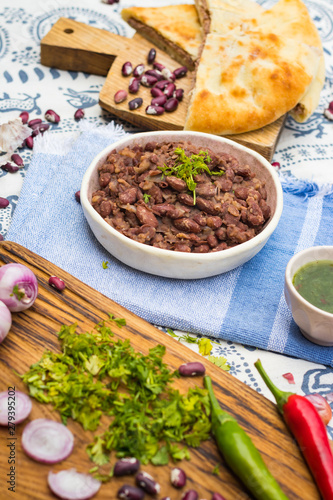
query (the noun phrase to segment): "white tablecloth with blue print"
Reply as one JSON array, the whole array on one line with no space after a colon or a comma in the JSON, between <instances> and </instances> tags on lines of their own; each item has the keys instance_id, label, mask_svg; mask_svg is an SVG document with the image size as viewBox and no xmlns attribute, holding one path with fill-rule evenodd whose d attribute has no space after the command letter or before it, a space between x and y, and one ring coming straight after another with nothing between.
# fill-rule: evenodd
<instances>
[{"instance_id":1,"label":"white tablecloth with blue print","mask_svg":"<svg viewBox=\"0 0 333 500\"><path fill-rule=\"evenodd\" d=\"M109 6L101 1L82 0L78 2L61 0L14 0L2 0L0 8L0 124L15 118L23 111L28 111L31 118L42 117L47 109L54 109L61 117L60 125L51 125L49 133L50 144L53 140L61 141L64 151L68 149L74 137L79 136L79 124L72 118L76 109L84 108L86 121L99 127L113 120L132 132L139 131L132 126L122 122L100 108L97 98L104 82L104 77L75 72L62 71L40 65L40 41L59 17L67 17L125 36L132 36L134 32L120 17L120 10L129 5L156 6L156 1L144 0L124 1ZM326 61L326 80L318 108L306 123L300 124L288 117L273 160L281 164L280 174L288 180L291 176L320 184L333 185L333 122L328 121L323 112L333 98L333 0L304 1L322 37ZM260 357L277 384L283 389L301 393L318 393L325 395L333 392L333 371L330 367L283 355L227 340L213 340L211 355L225 357L231 374L272 399L252 364ZM29 168L32 151L23 148L20 152L26 166L13 175L0 169L0 196L8 199L10 203L6 209L0 210L0 234L6 237L18 201L25 175ZM278 322L273 327L270 341L272 350L278 350L275 342L281 342L280 336L273 334L279 330ZM300 235L299 246L311 246L312 234ZM290 371L295 379L295 385L290 385L282 375ZM159 0L159 6L174 3L194 3L191 1ZM180 340L194 350L200 349L198 343L190 343ZM280 314L283 322L285 304L281 297ZM314 196L310 202L314 207L323 200ZM259 1L266 8L276 3ZM333 420L328 428L333 439ZM176 331L176 335L184 337L184 332ZM203 337L190 334L195 339Z\"/></svg>"}]
</instances>

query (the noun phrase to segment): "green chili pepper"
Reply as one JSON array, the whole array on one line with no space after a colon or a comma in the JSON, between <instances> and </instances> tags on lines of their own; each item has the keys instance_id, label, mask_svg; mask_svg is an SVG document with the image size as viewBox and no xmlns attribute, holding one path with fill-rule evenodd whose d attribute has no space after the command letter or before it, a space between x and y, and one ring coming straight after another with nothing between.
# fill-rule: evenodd
<instances>
[{"instance_id":1,"label":"green chili pepper","mask_svg":"<svg viewBox=\"0 0 333 500\"><path fill-rule=\"evenodd\" d=\"M288 499L266 466L259 452L248 435L239 425L234 417L222 410L214 394L210 376L204 376L204 383L209 395L211 406L211 411L212 431L219 449L228 465L257 500L288 500Z\"/></svg>"}]
</instances>

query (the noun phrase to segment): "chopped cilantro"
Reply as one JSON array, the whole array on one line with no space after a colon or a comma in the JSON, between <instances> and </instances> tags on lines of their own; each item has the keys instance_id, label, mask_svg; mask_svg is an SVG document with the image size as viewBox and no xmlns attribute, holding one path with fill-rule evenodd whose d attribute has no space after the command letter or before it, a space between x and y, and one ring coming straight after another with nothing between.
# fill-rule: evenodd
<instances>
[{"instance_id":1,"label":"chopped cilantro","mask_svg":"<svg viewBox=\"0 0 333 500\"><path fill-rule=\"evenodd\" d=\"M117 325L117 326L121 328L121 327L126 325L126 320L123 318L117 318L112 314L110 312L109 317L109 319L114 321Z\"/></svg>"},{"instance_id":2,"label":"chopped cilantro","mask_svg":"<svg viewBox=\"0 0 333 500\"><path fill-rule=\"evenodd\" d=\"M212 356L208 356L207 359L225 371L229 371L230 369L230 367L227 362L227 359L221 356L220 357Z\"/></svg>"},{"instance_id":3,"label":"chopped cilantro","mask_svg":"<svg viewBox=\"0 0 333 500\"><path fill-rule=\"evenodd\" d=\"M199 353L204 356L205 356L209 355L213 347L211 342L209 339L205 338L201 338L198 343L199 347Z\"/></svg>"},{"instance_id":4,"label":"chopped cilantro","mask_svg":"<svg viewBox=\"0 0 333 500\"><path fill-rule=\"evenodd\" d=\"M144 193L143 196L144 202L147 203L148 203L150 198L151 198L151 195L150 195L146 193Z\"/></svg>"},{"instance_id":5,"label":"chopped cilantro","mask_svg":"<svg viewBox=\"0 0 333 500\"><path fill-rule=\"evenodd\" d=\"M215 464L217 465L213 468L212 473L213 474L218 476L219 474L219 470L220 464L218 463L219 464Z\"/></svg>"},{"instance_id":6,"label":"chopped cilantro","mask_svg":"<svg viewBox=\"0 0 333 500\"><path fill-rule=\"evenodd\" d=\"M211 175L223 175L226 173L222 170L216 171L211 171L207 165L211 162L211 158L207 152L201 151L197 154L192 154L189 158L183 149L178 147L174 150L174 154L179 156L175 161L173 166L158 167L162 172L166 176L174 175L179 178L183 179L186 183L189 190L193 192L193 203L195 206L196 200L196 195L195 191L197 183L194 180L194 176L205 172Z\"/></svg>"},{"instance_id":7,"label":"chopped cilantro","mask_svg":"<svg viewBox=\"0 0 333 500\"><path fill-rule=\"evenodd\" d=\"M20 302L25 295L25 291L20 291L20 288L19 290L18 285L14 285L12 294L9 295L11 296L15 295Z\"/></svg>"},{"instance_id":8,"label":"chopped cilantro","mask_svg":"<svg viewBox=\"0 0 333 500\"><path fill-rule=\"evenodd\" d=\"M103 261L102 264L103 269L107 269L108 267L108 261Z\"/></svg>"}]
</instances>

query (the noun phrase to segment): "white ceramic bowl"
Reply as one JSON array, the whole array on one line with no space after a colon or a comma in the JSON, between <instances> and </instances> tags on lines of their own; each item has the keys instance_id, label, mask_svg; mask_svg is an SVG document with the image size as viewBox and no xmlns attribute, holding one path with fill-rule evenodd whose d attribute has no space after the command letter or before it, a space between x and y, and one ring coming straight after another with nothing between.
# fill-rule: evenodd
<instances>
[{"instance_id":1,"label":"white ceramic bowl","mask_svg":"<svg viewBox=\"0 0 333 500\"><path fill-rule=\"evenodd\" d=\"M220 137L197 132L173 131L159 131L134 134L126 137L115 143L111 144L95 157L84 175L80 192L81 202L85 216L96 238L107 251L124 263L136 269L152 274L170 278L187 279L205 278L229 271L245 263L260 251L276 228L281 215L283 204L282 188L277 174L268 161L258 153L230 140ZM217 252L201 254L179 252L157 248L137 242L125 236L107 224L91 205L91 197L93 192L99 188L98 179L98 167L102 164L113 149L119 149L136 144L143 146L148 142L154 141L161 142L167 141L172 142L182 140L188 140L203 149L208 148L216 152L224 151L233 155L249 166L258 176L261 180L265 181L268 194L267 201L272 210L271 218L260 234L248 241L229 249Z\"/></svg>"},{"instance_id":2,"label":"white ceramic bowl","mask_svg":"<svg viewBox=\"0 0 333 500\"><path fill-rule=\"evenodd\" d=\"M316 307L303 298L297 291L292 282L293 276L299 268L310 262L321 260L333 260L333 246L318 246L308 248L295 254L290 260L287 265L285 273L285 280L284 291L287 304L296 323L305 337L309 340L317 344L325 346L333 346L333 314L324 311Z\"/></svg>"}]
</instances>

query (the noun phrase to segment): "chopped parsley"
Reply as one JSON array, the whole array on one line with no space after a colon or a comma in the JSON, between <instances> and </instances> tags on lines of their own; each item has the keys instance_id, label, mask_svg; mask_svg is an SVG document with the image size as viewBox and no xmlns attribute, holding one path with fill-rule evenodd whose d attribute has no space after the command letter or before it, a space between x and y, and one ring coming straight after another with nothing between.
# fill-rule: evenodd
<instances>
[{"instance_id":1,"label":"chopped parsley","mask_svg":"<svg viewBox=\"0 0 333 500\"><path fill-rule=\"evenodd\" d=\"M108 261L103 261L102 264L103 269L107 269L108 267Z\"/></svg>"},{"instance_id":2,"label":"chopped parsley","mask_svg":"<svg viewBox=\"0 0 333 500\"><path fill-rule=\"evenodd\" d=\"M194 180L194 176L205 172L211 175L224 175L224 170L214 171L210 171L208 165L211 161L211 158L207 152L201 151L197 154L192 154L189 158L181 147L179 147L174 150L174 154L178 155L173 166L158 167L165 176L173 175L185 181L189 191L192 191L193 195L193 204L196 204L196 193L195 191L197 184Z\"/></svg>"},{"instance_id":3,"label":"chopped parsley","mask_svg":"<svg viewBox=\"0 0 333 500\"><path fill-rule=\"evenodd\" d=\"M124 340L117 339L106 322L102 321L95 326L93 332L76 334L77 324L63 325L58 334L61 347L61 354L46 350L39 361L20 377L28 386L30 395L42 403L50 403L60 414L65 425L70 417L80 423L85 430L97 431L101 418L109 420L108 427L101 433L95 434L94 441L86 447L88 454L97 467L109 463L112 450L119 457L136 457L144 464L164 465L171 459L175 461L190 458L188 447L198 447L202 441L209 438L211 426L210 419L210 404L207 391L198 387L190 388L187 394L182 394L171 385L174 379L179 377L178 370L172 371L163 361L166 346L156 345L145 355L134 350L128 339ZM121 327L126 321L109 313L109 320ZM112 474L97 476L105 481L109 480Z\"/></svg>"},{"instance_id":4,"label":"chopped parsley","mask_svg":"<svg viewBox=\"0 0 333 500\"><path fill-rule=\"evenodd\" d=\"M144 202L147 203L148 203L150 198L151 198L151 195L150 195L146 193L144 193L143 196Z\"/></svg>"}]
</instances>

